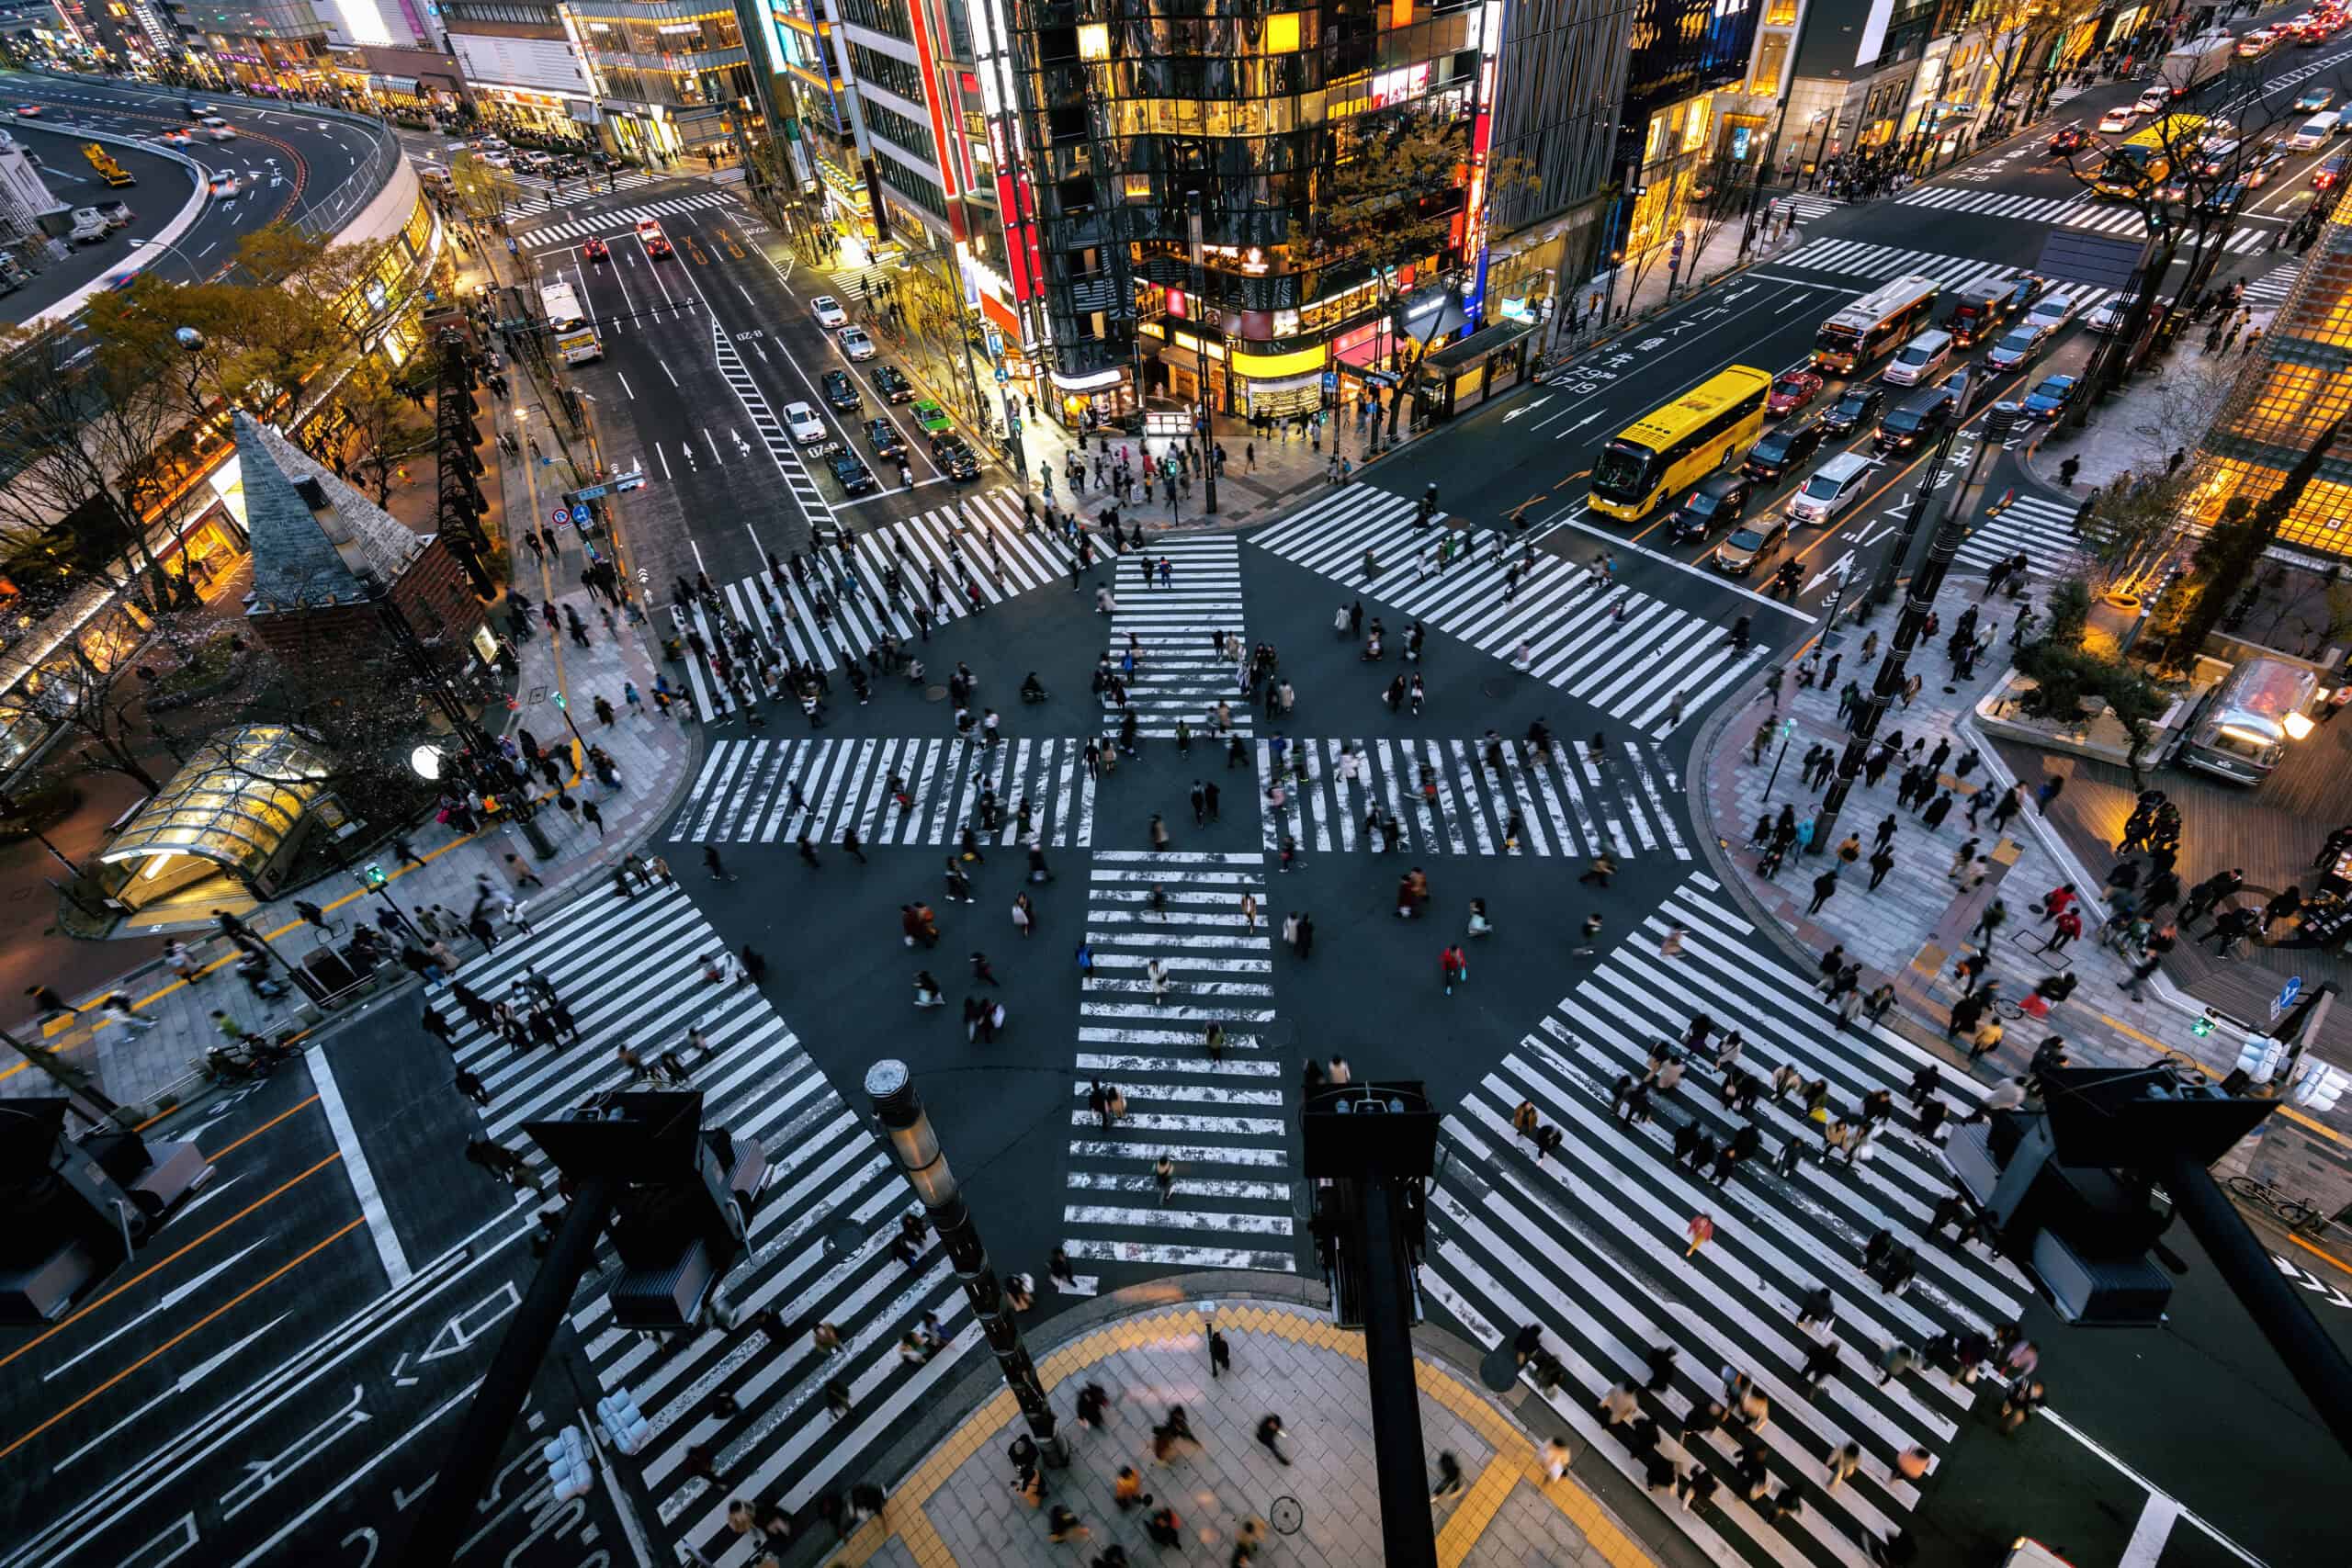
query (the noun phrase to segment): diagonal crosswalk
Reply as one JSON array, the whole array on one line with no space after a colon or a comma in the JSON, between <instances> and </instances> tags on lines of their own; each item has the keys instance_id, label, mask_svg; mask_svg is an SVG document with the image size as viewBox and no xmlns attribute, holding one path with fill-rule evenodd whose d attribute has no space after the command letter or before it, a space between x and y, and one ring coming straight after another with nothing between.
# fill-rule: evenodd
<instances>
[{"instance_id":1,"label":"diagonal crosswalk","mask_svg":"<svg viewBox=\"0 0 2352 1568\"><path fill-rule=\"evenodd\" d=\"M541 249L573 243L591 236L610 237L630 231L638 222L650 218L672 217L716 207L737 205L736 197L729 192L707 190L684 196L665 198L607 212L593 213L580 218L516 228L516 237L526 249Z\"/></svg>"},{"instance_id":2,"label":"diagonal crosswalk","mask_svg":"<svg viewBox=\"0 0 2352 1568\"><path fill-rule=\"evenodd\" d=\"M2094 200L2085 193L2063 198L2030 197L1961 186L1916 186L1896 197L1896 204L2075 228L2130 238L2143 238L2147 231L2143 217L2135 207ZM2246 227L2229 234L2222 247L2228 254L2250 254L2269 242L2268 231Z\"/></svg>"},{"instance_id":3,"label":"diagonal crosswalk","mask_svg":"<svg viewBox=\"0 0 2352 1568\"><path fill-rule=\"evenodd\" d=\"M889 1255L900 1214L918 1209L895 1164L755 987L707 985L700 965L727 944L673 884L623 897L608 889L584 896L465 968L458 978L492 1004L506 999L529 967L551 984L579 1027L576 1038L520 1050L467 1021L447 983L433 988L434 1004L454 1020L453 1059L480 1077L492 1098L481 1115L488 1136L526 1152L535 1172L552 1174L518 1128L632 1081L615 1051L625 1043L651 1063L664 1048L680 1047L692 1085L705 1095L705 1122L763 1145L775 1170L750 1221L750 1255L728 1275L723 1294L741 1315L774 1307L790 1326L774 1338L752 1325L661 1342L614 1327L601 1276L575 1297L570 1319L605 1391L629 1390L652 1432L633 1463L665 1527L718 1559L738 1542L724 1521L730 1495L781 1499L791 1508L848 1481L898 1416L929 1395L981 1341L950 1263L932 1240L907 1264ZM942 1320L946 1348L918 1366L899 1355L899 1339L929 1310ZM725 1492L686 1472L687 1450L707 1448L728 1482ZM842 1346L831 1355L814 1348L808 1330L820 1321L838 1326ZM851 1390L848 1414L829 1416L824 1385L838 1378ZM687 1027L702 1029L712 1050L701 1058L682 1048ZM720 1414L721 1393L738 1402L741 1414Z\"/></svg>"},{"instance_id":4,"label":"diagonal crosswalk","mask_svg":"<svg viewBox=\"0 0 2352 1568\"><path fill-rule=\"evenodd\" d=\"M864 843L941 846L958 842L967 824L984 845L1011 846L1024 842L1034 829L1042 846L1083 847L1092 842L1095 786L1083 763L1081 740L1057 738L1007 739L991 748L960 738L717 740L671 827L672 842L792 842L804 831L820 843L840 843L854 827Z\"/></svg>"},{"instance_id":5,"label":"diagonal crosswalk","mask_svg":"<svg viewBox=\"0 0 2352 1568\"><path fill-rule=\"evenodd\" d=\"M1816 240L1771 261L1774 268L1829 272L1881 280L1913 274L1929 276L1949 290L1979 282L2001 282L2025 276L2030 269L1970 258L1839 239ZM2087 313L2109 298L2115 290L2068 287L2078 302L2077 316Z\"/></svg>"},{"instance_id":6,"label":"diagonal crosswalk","mask_svg":"<svg viewBox=\"0 0 2352 1568\"><path fill-rule=\"evenodd\" d=\"M2275 267L2259 277L2247 282L2244 290L2245 299L2258 308L2275 310L2283 305L2301 269L2301 263L2297 262Z\"/></svg>"},{"instance_id":7,"label":"diagonal crosswalk","mask_svg":"<svg viewBox=\"0 0 2352 1568\"><path fill-rule=\"evenodd\" d=\"M1092 857L1086 933L1093 962L1082 981L1064 1219L1065 1249L1074 1262L1296 1271L1296 1245L1286 1074L1275 1042L1272 953L1264 859L1261 854L1098 851ZM1125 1116L1109 1119L1089 1104L1095 1084L1125 1096ZM1155 998L1149 966L1157 961L1168 969L1167 993ZM1174 1162L1171 1184L1163 1195L1156 1168L1163 1155ZM1214 1023L1224 1031L1220 1059L1206 1049L1206 1032ZM1260 904L1253 926L1241 910L1245 894Z\"/></svg>"},{"instance_id":8,"label":"diagonal crosswalk","mask_svg":"<svg viewBox=\"0 0 2352 1568\"><path fill-rule=\"evenodd\" d=\"M1645 1468L1593 1403L1610 1384L1646 1380L1651 1348L1672 1347L1679 1361L1641 1404L1670 1440L1694 1405L1721 1397L1720 1368L1747 1372L1771 1403L1769 1420L1736 1439L1723 1427L1687 1438L1687 1458L1722 1483L1707 1507L1662 1511L1716 1562L1865 1568L1866 1541L1904 1527L1919 1494L1892 1465L1914 1443L1939 1453L1957 1438L1976 1391L1928 1366L1879 1385L1875 1362L1884 1347L2015 1322L2030 1292L2014 1268L1974 1248L1957 1252L1923 1234L1949 1181L1902 1097L1912 1074L1933 1058L1891 1032L1862 1026L1840 1032L1836 1016L1703 875L1694 874L1471 1090L1443 1122L1451 1154L1430 1200L1430 1249L1421 1281L1431 1301L1479 1343L1495 1346L1532 1322L1565 1368L1566 1385L1544 1396L1557 1418L1641 1485ZM1896 1090L1896 1115L1858 1164L1814 1159L1823 1142L1797 1098L1761 1100L1746 1117L1721 1106L1711 1052L1698 1054L1678 1089L1654 1092L1655 1119L1634 1125L1611 1114L1618 1076L1642 1077L1653 1041L1679 1039L1702 1004L1723 1029L1744 1032L1743 1068L1764 1078L1783 1063L1824 1085L1839 1116L1878 1087ZM1675 1162L1670 1139L1685 1122L1723 1141L1750 1121L1762 1135L1759 1150L1721 1188ZM1863 1243L1883 1226L1917 1251L1917 1278L1892 1294L1859 1269ZM1793 1486L1804 1507L1773 1523L1733 1472L1743 1441L1758 1446L1773 1493ZM1565 1135L1544 1159L1512 1131L1512 1111L1524 1100ZM1799 1371L1822 1345L1834 1346L1837 1364L1810 1400ZM1831 1323L1799 1325L1796 1303L1818 1287L1832 1293ZM1862 1450L1853 1480L1828 1488L1827 1461L1849 1440ZM1689 1257L1686 1225L1695 1213L1713 1217L1714 1242ZM1768 1168L1788 1139L1808 1151L1788 1179ZM1686 930L1679 958L1658 953L1670 922Z\"/></svg>"},{"instance_id":9,"label":"diagonal crosswalk","mask_svg":"<svg viewBox=\"0 0 2352 1568\"><path fill-rule=\"evenodd\" d=\"M801 572L772 570L728 583L720 591L724 617L702 601L670 610L678 632L691 626L709 650L728 650L735 665L756 663L763 651L833 671L880 648L886 636L913 646L924 639L917 608L927 613L933 628L974 615L1069 575L1068 552L1041 531L1025 531L1018 498L1007 491L971 492L964 498L963 532L955 508L939 508L850 536L846 552L831 545L814 551ZM687 659L685 680L699 716L707 722L729 715L738 707L709 657Z\"/></svg>"},{"instance_id":10,"label":"diagonal crosswalk","mask_svg":"<svg viewBox=\"0 0 2352 1568\"><path fill-rule=\"evenodd\" d=\"M1595 592L1579 570L1558 558L1538 552L1534 573L1508 599L1506 562L1490 550L1477 549L1442 570L1432 565L1438 530L1414 528L1415 503L1365 482L1341 488L1251 536L1251 543L1392 606L1495 657L1509 660L1526 643L1528 673L1660 740L1765 656L1760 646L1735 657L1727 648L1728 629L1690 612L1621 585ZM1385 568L1377 580L1366 584L1361 568L1369 549Z\"/></svg>"},{"instance_id":11,"label":"diagonal crosswalk","mask_svg":"<svg viewBox=\"0 0 2352 1568\"><path fill-rule=\"evenodd\" d=\"M1674 802L1680 793L1679 775L1659 747L1625 740L1599 765L1581 750L1555 744L1542 756L1524 741L1451 739L1331 739L1272 737L1258 740L1256 753L1261 796L1279 780L1286 796L1283 807L1264 813L1265 848L1275 851L1283 833L1295 834L1302 852L1379 852L1380 845L1367 820L1375 806L1399 827L1394 852L1408 854L1654 855L1689 860ZM1498 772L1488 754L1490 745L1503 761Z\"/></svg>"},{"instance_id":12,"label":"diagonal crosswalk","mask_svg":"<svg viewBox=\"0 0 2352 1568\"><path fill-rule=\"evenodd\" d=\"M1127 710L1136 712L1139 737L1169 738L1181 718L1201 737L1251 734L1251 710L1241 660L1219 650L1221 643L1242 646L1243 605L1238 544L1232 535L1162 539L1147 551L1115 557L1111 576L1110 656L1119 673L1119 687L1102 695L1105 728L1116 730ZM1129 651L1134 655L1132 671L1124 667Z\"/></svg>"},{"instance_id":13,"label":"diagonal crosswalk","mask_svg":"<svg viewBox=\"0 0 2352 1568\"><path fill-rule=\"evenodd\" d=\"M1981 518L1963 541L1955 559L1961 570L1981 572L2023 550L2030 575L2040 577L2071 576L2081 559L2083 542L2075 526L2075 503L2032 494L2019 494L1997 515Z\"/></svg>"}]
</instances>

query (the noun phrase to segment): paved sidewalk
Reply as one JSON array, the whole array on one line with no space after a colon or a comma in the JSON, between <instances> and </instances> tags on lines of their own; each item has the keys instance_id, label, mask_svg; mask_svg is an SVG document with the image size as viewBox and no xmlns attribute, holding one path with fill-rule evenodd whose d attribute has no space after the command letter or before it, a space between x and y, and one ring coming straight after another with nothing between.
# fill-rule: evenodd
<instances>
[{"instance_id":1,"label":"paved sidewalk","mask_svg":"<svg viewBox=\"0 0 2352 1568\"><path fill-rule=\"evenodd\" d=\"M567 531L545 563L515 541L515 583L532 602L575 605L592 631L587 649L551 637L537 624L515 643L520 669L512 714L484 713L482 726L498 736L527 729L545 750L570 755L568 788L575 799L595 801L605 819L602 834L574 814L544 807L538 815L555 854L539 862L517 829L499 820L469 836L427 820L406 836L423 863L397 863L390 838L352 850L356 866L378 862L390 875L387 896L370 896L353 879L332 876L289 891L243 917L293 965L320 941L339 941L352 922L375 922L392 903L412 920L436 904L463 921L485 876L500 899L511 890L509 854L538 880L521 888L530 909L543 909L572 886L598 878L656 824L690 776L695 740L679 720L656 717L650 695L656 671L639 631L616 616L618 637L600 625L597 599L576 583L585 558L576 536ZM247 1030L272 1034L315 1021L300 992L266 1001L237 979L234 944L210 931L181 933L204 967L193 983L173 977L161 958L166 929L133 948L144 960L86 997L70 998L86 1010L112 991L130 996L144 1029L102 1019L94 1011L48 1015L11 1032L86 1071L117 1100L143 1107L187 1089L197 1062L221 1037L210 1013L218 1008ZM509 517L538 519L560 468L503 457L493 438L483 443L491 533L500 538ZM548 428L548 417L527 377L511 367L514 400L501 403L486 386L479 390L486 433ZM582 737L612 755L619 788L600 785L552 698L560 691ZM0 1097L56 1093L48 1077L19 1058L0 1065ZM429 485L393 498L391 509L413 525L430 513ZM306 925L291 909L297 897L321 905L337 930L334 937ZM380 972L379 987L405 983L409 974L394 961ZM642 710L632 713L623 700L624 681L647 695ZM616 709L614 725L600 723L593 705L601 694ZM494 628L510 631L504 603L487 608ZM453 942L461 958L479 951L478 942Z\"/></svg>"},{"instance_id":2,"label":"paved sidewalk","mask_svg":"<svg viewBox=\"0 0 2352 1568\"><path fill-rule=\"evenodd\" d=\"M1218 1299L1214 1321L1231 1349L1231 1371L1212 1381L1200 1306L1162 1302L1092 1328L1039 1359L1038 1370L1074 1455L1069 1470L1047 1472L1045 1507L1034 1510L1015 1495L1006 1449L1023 1429L1010 1393L999 1391L956 1420L923 1460L891 1489L885 1509L834 1551L816 1552L806 1537L791 1560L854 1566L1084 1562L1116 1542L1138 1563L1168 1559L1146 1536L1145 1518L1161 1506L1175 1509L1189 1562L1226 1562L1249 1520L1265 1531L1264 1563L1342 1568L1381 1562L1382 1540L1362 1337L1296 1304ZM1654 1561L1615 1517L1569 1478L1547 1483L1538 1451L1542 1441L1450 1366L1423 1350L1415 1362L1432 1488L1438 1454L1450 1451L1462 1466L1464 1491L1436 1502L1439 1562L1477 1568L1641 1568ZM1174 1404L1183 1405L1200 1449L1166 1465L1150 1458L1150 1430ZM1112 1395L1106 1428L1091 1433L1072 1417L1077 1391L1093 1382ZM1133 1464L1155 1504L1122 1514L1112 1498L1115 1474ZM1091 1534L1081 1543L1050 1543L1046 1510L1057 1504L1074 1511ZM1265 1415L1282 1417L1287 1467L1255 1440Z\"/></svg>"},{"instance_id":3,"label":"paved sidewalk","mask_svg":"<svg viewBox=\"0 0 2352 1568\"><path fill-rule=\"evenodd\" d=\"M1891 766L1875 787L1858 782L1822 855L1792 855L1774 880L1762 877L1747 843L1758 815L1792 804L1801 823L1813 817L1822 792L1804 784L1801 760L1815 743L1842 749L1848 732L1838 716L1838 689L1850 679L1867 685L1884 652L1864 660L1860 647L1871 627L1844 626L1836 681L1801 691L1792 669L1776 713L1758 675L1741 707L1730 709L1702 734L1694 765L1710 856L1727 887L1770 920L1807 970L1835 942L1863 966L1863 990L1892 982L1901 1005L1894 1018L1960 1071L1972 1071L1965 1050L1942 1034L1960 989L1951 966L1976 945L1975 927L1987 904L2000 899L2008 916L1993 939L1991 969L2014 1004L2046 976L2071 970L2080 987L2043 1021L2007 1017L2003 1041L1973 1071L1984 1078L2019 1075L2045 1033L2063 1034L2077 1066L2142 1065L2159 1053L2222 1077L2235 1066L2241 1034L2222 1028L2200 1038L2190 1031L2201 1005L2157 976L2136 1000L2123 990L2132 964L2096 940L2100 865L2086 866L2030 803L2003 833L1993 831L1989 811L1971 829L1965 811L1979 789L1988 808L2017 779L1972 721L1973 705L2004 674L2005 661L1993 657L1970 682L1954 682L1940 645L1914 650L1907 668L1926 681L1912 706L1892 705L1879 733L1925 755L1950 740L1939 783L1955 803L1939 829L1894 804L1902 766ZM2287 1105L2232 1158L2332 1209L2352 1201L2352 1101L2319 1117ZM2061 953L2039 950L2051 931L2029 908L2054 886L2070 883L2085 896L2086 934ZM1839 888L1817 914L1808 914L1815 877L1835 863L1836 840L1859 833L1864 860L1841 874ZM1893 814L1896 864L1878 891L1866 889L1875 828ZM1950 580L1935 605L1947 628L1981 591L1980 580ZM1987 863L1984 884L1970 892L1951 878L1954 857L1971 837ZM1997 599L1984 607L2004 649L2014 603ZM2348 1058L2334 1030L2315 1053L2342 1066ZM1872 623L1883 641L1893 635L1900 604L1883 609ZM1775 779L1781 719L1797 726ZM2075 759L2046 753L2047 774L2066 776ZM1758 724L1774 727L1759 761L1749 760Z\"/></svg>"}]
</instances>

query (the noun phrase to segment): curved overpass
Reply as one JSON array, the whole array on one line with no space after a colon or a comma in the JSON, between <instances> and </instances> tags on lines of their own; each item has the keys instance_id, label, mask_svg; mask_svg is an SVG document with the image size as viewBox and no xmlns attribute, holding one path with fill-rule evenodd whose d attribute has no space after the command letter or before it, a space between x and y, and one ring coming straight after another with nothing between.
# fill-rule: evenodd
<instances>
[{"instance_id":1,"label":"curved overpass","mask_svg":"<svg viewBox=\"0 0 2352 1568\"><path fill-rule=\"evenodd\" d=\"M178 282L219 275L242 236L281 220L356 240L355 228L377 229L370 208L395 185L415 186L389 127L361 117L232 95L191 93L112 79L0 71L0 106L40 105L39 117L5 116L6 127L41 157L53 194L74 206L120 196L140 214L129 230L51 267L9 300L9 314L20 320L47 312L134 263ZM184 147L166 147L159 140L164 131L189 125L182 104L193 96L238 131L231 141L193 141ZM102 139L140 183L127 191L110 191L89 172L79 144ZM224 173L238 182L234 196L211 195L211 181ZM128 237L168 241L169 251L129 247Z\"/></svg>"}]
</instances>

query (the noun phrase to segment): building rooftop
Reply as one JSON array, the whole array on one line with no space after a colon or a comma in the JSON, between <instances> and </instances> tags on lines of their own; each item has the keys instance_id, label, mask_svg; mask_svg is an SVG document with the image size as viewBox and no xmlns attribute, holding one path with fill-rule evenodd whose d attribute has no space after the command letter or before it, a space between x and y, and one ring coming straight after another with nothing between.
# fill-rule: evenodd
<instances>
[{"instance_id":1,"label":"building rooftop","mask_svg":"<svg viewBox=\"0 0 2352 1568\"><path fill-rule=\"evenodd\" d=\"M233 432L241 466L254 583L248 613L264 614L363 602L369 597L368 581L389 588L424 548L427 539L406 527L275 429L241 411L234 415Z\"/></svg>"}]
</instances>

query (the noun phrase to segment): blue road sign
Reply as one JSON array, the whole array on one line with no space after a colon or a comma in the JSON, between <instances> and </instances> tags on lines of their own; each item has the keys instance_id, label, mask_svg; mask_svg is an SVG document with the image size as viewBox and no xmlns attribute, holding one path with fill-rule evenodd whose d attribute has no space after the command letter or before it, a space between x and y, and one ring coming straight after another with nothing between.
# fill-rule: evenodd
<instances>
[{"instance_id":1,"label":"blue road sign","mask_svg":"<svg viewBox=\"0 0 2352 1568\"><path fill-rule=\"evenodd\" d=\"M591 511L588 505L582 503L573 507L571 512L571 519L574 525L584 525L591 521Z\"/></svg>"},{"instance_id":2,"label":"blue road sign","mask_svg":"<svg viewBox=\"0 0 2352 1568\"><path fill-rule=\"evenodd\" d=\"M2301 976L2289 977L2269 1010L2274 1017L2294 1003L2299 996L2303 983Z\"/></svg>"}]
</instances>

